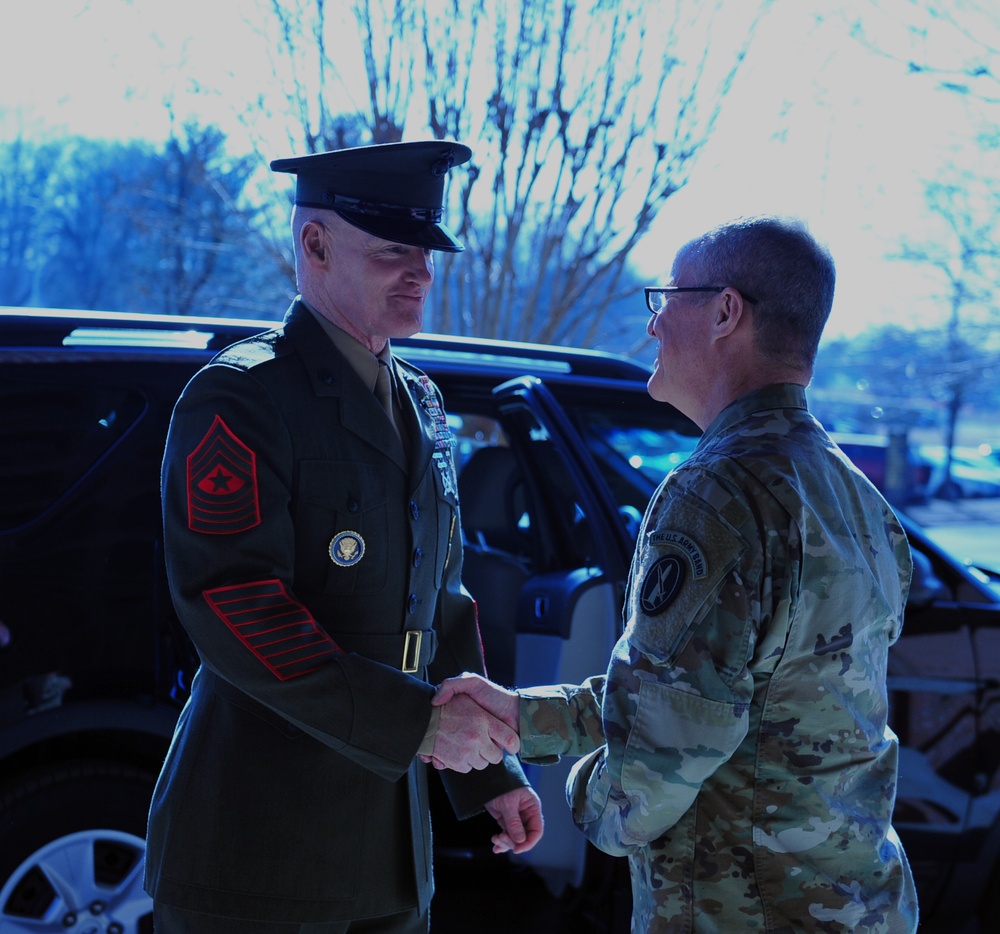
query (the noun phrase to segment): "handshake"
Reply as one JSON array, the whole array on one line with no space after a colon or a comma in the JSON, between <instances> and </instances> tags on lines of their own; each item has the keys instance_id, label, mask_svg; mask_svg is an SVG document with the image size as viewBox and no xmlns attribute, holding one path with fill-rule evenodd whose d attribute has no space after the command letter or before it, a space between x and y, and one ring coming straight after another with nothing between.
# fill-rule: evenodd
<instances>
[{"instance_id":1,"label":"handshake","mask_svg":"<svg viewBox=\"0 0 1000 934\"><path fill-rule=\"evenodd\" d=\"M501 761L505 752L516 754L521 747L518 733L520 699L516 693L498 686L478 675L467 673L441 683L431 703L441 711L432 754L420 757L438 769L451 769L461 772L483 769ZM499 824L499 832L492 836L493 852L498 854L510 852L518 854L531 850L542 836L544 824L539 796L529 786L521 786L501 794L484 804L485 809Z\"/></svg>"},{"instance_id":2,"label":"handshake","mask_svg":"<svg viewBox=\"0 0 1000 934\"><path fill-rule=\"evenodd\" d=\"M432 754L420 756L423 760L438 769L450 769L460 772L483 769L501 761L505 752L516 754L519 750L519 698L516 693L498 686L478 675L467 673L441 683L431 703L441 711Z\"/></svg>"}]
</instances>

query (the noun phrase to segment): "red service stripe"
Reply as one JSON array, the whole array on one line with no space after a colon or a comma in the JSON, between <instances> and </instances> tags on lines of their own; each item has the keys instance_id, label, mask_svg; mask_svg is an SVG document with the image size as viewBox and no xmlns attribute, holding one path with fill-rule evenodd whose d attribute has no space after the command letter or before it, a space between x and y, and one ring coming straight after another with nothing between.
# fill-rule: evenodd
<instances>
[{"instance_id":1,"label":"red service stripe","mask_svg":"<svg viewBox=\"0 0 1000 934\"><path fill-rule=\"evenodd\" d=\"M267 580L220 588L203 592L207 603L240 641L281 681L300 676L316 669L323 659L345 653L318 625L307 609L289 596L281 580ZM276 621L283 619L284 623L275 626Z\"/></svg>"}]
</instances>

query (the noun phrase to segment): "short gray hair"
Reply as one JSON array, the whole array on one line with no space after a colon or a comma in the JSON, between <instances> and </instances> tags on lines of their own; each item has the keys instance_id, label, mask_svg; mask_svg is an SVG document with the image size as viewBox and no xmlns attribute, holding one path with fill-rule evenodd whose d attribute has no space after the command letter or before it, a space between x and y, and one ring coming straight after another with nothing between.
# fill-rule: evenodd
<instances>
[{"instance_id":1,"label":"short gray hair","mask_svg":"<svg viewBox=\"0 0 1000 934\"><path fill-rule=\"evenodd\" d=\"M681 264L697 276L699 285L731 286L753 299L754 344L763 355L777 362L798 367L813 365L821 335L832 308L836 275L835 264L827 248L815 239L801 219L762 215L738 219L721 225L690 241L678 251L674 266L675 274Z\"/></svg>"}]
</instances>

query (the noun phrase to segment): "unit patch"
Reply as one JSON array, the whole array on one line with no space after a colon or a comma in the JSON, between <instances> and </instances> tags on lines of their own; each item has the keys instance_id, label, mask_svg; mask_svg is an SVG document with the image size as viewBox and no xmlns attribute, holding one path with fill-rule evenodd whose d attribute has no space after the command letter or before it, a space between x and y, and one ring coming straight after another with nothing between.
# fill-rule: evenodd
<instances>
[{"instance_id":1,"label":"unit patch","mask_svg":"<svg viewBox=\"0 0 1000 934\"><path fill-rule=\"evenodd\" d=\"M656 615L667 609L674 601L679 593L686 575L684 562L678 555L668 555L658 559L648 570L642 583L640 591L640 602L643 612L647 615Z\"/></svg>"},{"instance_id":2,"label":"unit patch","mask_svg":"<svg viewBox=\"0 0 1000 934\"><path fill-rule=\"evenodd\" d=\"M332 561L340 567L349 568L360 562L365 552L365 542L361 535L354 531L344 531L337 534L329 544L329 554Z\"/></svg>"},{"instance_id":3,"label":"unit patch","mask_svg":"<svg viewBox=\"0 0 1000 934\"><path fill-rule=\"evenodd\" d=\"M681 532L669 530L657 530L648 534L648 542L653 545L668 545L683 552L689 560L693 579L700 580L705 578L708 570L707 563L702 549L688 536Z\"/></svg>"},{"instance_id":4,"label":"unit patch","mask_svg":"<svg viewBox=\"0 0 1000 934\"><path fill-rule=\"evenodd\" d=\"M245 531L260 524L255 454L233 434L220 416L216 415L210 428L196 449L187 459L188 527L193 531L211 534L231 534Z\"/></svg>"}]
</instances>

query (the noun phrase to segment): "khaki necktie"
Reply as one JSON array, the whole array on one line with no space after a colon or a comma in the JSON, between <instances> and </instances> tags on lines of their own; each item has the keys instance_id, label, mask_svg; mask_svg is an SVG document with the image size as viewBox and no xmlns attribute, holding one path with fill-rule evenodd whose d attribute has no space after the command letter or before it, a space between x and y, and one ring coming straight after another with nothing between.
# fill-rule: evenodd
<instances>
[{"instance_id":1,"label":"khaki necktie","mask_svg":"<svg viewBox=\"0 0 1000 934\"><path fill-rule=\"evenodd\" d=\"M395 422L392 395L391 375L387 363L379 358L375 390L376 397L384 409L398 436L399 430Z\"/></svg>"}]
</instances>

